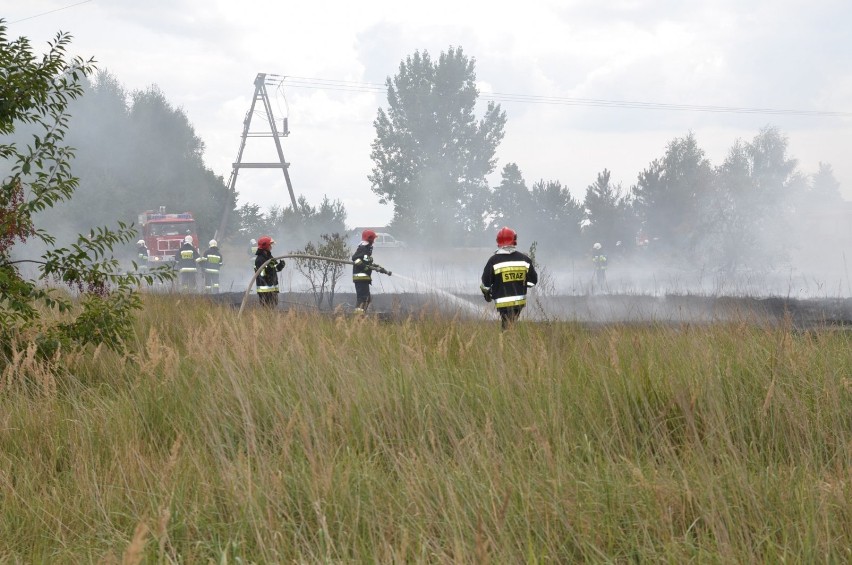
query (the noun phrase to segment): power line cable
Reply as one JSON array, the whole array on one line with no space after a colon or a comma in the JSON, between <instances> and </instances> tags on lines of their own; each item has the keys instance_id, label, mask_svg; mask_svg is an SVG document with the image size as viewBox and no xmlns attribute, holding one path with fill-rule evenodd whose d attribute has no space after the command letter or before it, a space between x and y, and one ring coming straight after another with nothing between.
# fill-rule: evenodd
<instances>
[{"instance_id":1,"label":"power line cable","mask_svg":"<svg viewBox=\"0 0 852 565\"><path fill-rule=\"evenodd\" d=\"M75 7L84 4L91 2L93 0L83 0L79 2L52 10L34 15L10 22L10 24L18 23L53 13Z\"/></svg>"},{"instance_id":2,"label":"power line cable","mask_svg":"<svg viewBox=\"0 0 852 565\"><path fill-rule=\"evenodd\" d=\"M632 109L723 113L758 114L821 117L852 117L852 112L791 109L765 108L726 106L669 103L551 96L495 92L480 93L480 98L491 101L535 104ZM380 84L308 77L285 76L283 81L290 87L326 90L346 92L379 93L387 91L387 86Z\"/></svg>"}]
</instances>

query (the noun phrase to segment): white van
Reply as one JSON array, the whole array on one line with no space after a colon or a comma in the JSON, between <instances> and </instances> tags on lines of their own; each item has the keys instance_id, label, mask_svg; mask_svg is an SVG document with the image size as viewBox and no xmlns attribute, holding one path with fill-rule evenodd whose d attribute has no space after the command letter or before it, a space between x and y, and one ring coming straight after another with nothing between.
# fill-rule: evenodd
<instances>
[{"instance_id":1,"label":"white van","mask_svg":"<svg viewBox=\"0 0 852 565\"><path fill-rule=\"evenodd\" d=\"M405 242L397 239L390 234L383 232L377 232L377 236L374 242L374 247L393 247L402 248L406 247Z\"/></svg>"}]
</instances>

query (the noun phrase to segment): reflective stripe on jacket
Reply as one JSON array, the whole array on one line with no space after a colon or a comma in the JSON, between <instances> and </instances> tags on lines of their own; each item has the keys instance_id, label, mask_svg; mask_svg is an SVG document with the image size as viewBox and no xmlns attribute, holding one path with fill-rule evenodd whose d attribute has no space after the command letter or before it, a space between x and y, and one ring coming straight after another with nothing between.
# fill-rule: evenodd
<instances>
[{"instance_id":1,"label":"reflective stripe on jacket","mask_svg":"<svg viewBox=\"0 0 852 565\"><path fill-rule=\"evenodd\" d=\"M257 292L262 293L279 292L278 283L278 275L279 265L283 265L283 261L272 260L263 268L256 278ZM255 270L259 269L265 262L273 257L270 251L258 249L255 261Z\"/></svg>"},{"instance_id":2,"label":"reflective stripe on jacket","mask_svg":"<svg viewBox=\"0 0 852 565\"><path fill-rule=\"evenodd\" d=\"M371 266L373 262L372 254L373 248L372 244L362 241L352 256L353 265L352 278L353 282L371 282Z\"/></svg>"},{"instance_id":3,"label":"reflective stripe on jacket","mask_svg":"<svg viewBox=\"0 0 852 565\"><path fill-rule=\"evenodd\" d=\"M483 271L481 282L483 291L489 291L498 309L525 305L527 289L536 285L538 281L537 273L530 258L512 247L499 248L489 259Z\"/></svg>"},{"instance_id":4,"label":"reflective stripe on jacket","mask_svg":"<svg viewBox=\"0 0 852 565\"><path fill-rule=\"evenodd\" d=\"M180 272L183 273L197 272L196 264L198 259L200 259L198 252L191 244L184 243L175 255L177 266Z\"/></svg>"},{"instance_id":5,"label":"reflective stripe on jacket","mask_svg":"<svg viewBox=\"0 0 852 565\"><path fill-rule=\"evenodd\" d=\"M211 247L205 252L204 256L206 260L205 263L204 268L206 272L218 272L223 263L221 255L220 256L218 247Z\"/></svg>"}]
</instances>

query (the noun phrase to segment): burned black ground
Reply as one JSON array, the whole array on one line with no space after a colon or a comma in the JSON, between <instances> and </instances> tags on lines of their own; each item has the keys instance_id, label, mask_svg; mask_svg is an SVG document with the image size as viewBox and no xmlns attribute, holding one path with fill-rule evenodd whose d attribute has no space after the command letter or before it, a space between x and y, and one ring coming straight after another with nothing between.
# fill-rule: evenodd
<instances>
[{"instance_id":1,"label":"burned black ground","mask_svg":"<svg viewBox=\"0 0 852 565\"><path fill-rule=\"evenodd\" d=\"M821 328L852 328L852 298L799 299L780 297L714 297L691 295L673 295L655 296L615 294L611 295L594 295L531 297L522 318L531 321L563 321L597 325L618 323L663 324L741 322L769 325L788 324L798 329ZM435 314L458 318L489 320L496 318L493 307L484 303L479 295L454 295L453 301L439 294L407 293L374 294L370 312L384 319L404 319L414 315ZM279 310L319 311L311 293L280 293ZM324 302L322 312L350 313L355 301L354 293L336 293L332 310ZM239 308L244 298L244 293L221 293L210 298L216 302ZM246 302L246 309L259 308L257 295L250 295Z\"/></svg>"}]
</instances>

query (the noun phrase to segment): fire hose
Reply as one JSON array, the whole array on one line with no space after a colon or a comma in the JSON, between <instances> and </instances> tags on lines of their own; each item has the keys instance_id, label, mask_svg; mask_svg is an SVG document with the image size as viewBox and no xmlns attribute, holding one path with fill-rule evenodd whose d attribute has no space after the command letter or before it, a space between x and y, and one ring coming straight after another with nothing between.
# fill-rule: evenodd
<instances>
[{"instance_id":1,"label":"fire hose","mask_svg":"<svg viewBox=\"0 0 852 565\"><path fill-rule=\"evenodd\" d=\"M319 260L349 265L355 264L349 260L304 254L288 254L271 258L263 263L254 273L249 283L242 299L240 308L237 315L239 317L244 309L247 300L259 274L270 262L280 259L304 259ZM385 275L391 276L392 272L377 264L372 264L370 269Z\"/></svg>"}]
</instances>

